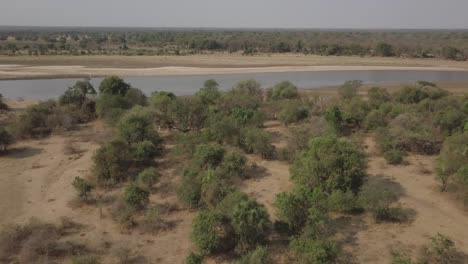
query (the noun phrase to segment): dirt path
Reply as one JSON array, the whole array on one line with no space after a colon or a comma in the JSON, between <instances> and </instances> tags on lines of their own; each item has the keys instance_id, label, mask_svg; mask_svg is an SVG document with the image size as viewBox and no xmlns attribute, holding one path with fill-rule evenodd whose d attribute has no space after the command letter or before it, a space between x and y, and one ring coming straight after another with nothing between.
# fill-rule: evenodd
<instances>
[{"instance_id":1,"label":"dirt path","mask_svg":"<svg viewBox=\"0 0 468 264\"><path fill-rule=\"evenodd\" d=\"M177 210L164 215L164 219L175 224L175 228L155 234L143 233L136 229L129 232L119 227L110 215L109 208L104 207L101 211L97 205L87 205L76 208L70 206L70 202L76 197L76 193L71 184L75 176L87 176L92 163L91 158L98 144L91 141L80 141L76 144L82 152L76 156L68 156L64 154L64 147L67 143L67 137L61 136L52 136L43 140L26 141L13 145L11 154L0 157L0 211L2 215L0 219L0 231L5 223L23 223L34 217L46 222L59 223L63 216L85 226L81 232L68 238L85 244L102 257L103 263L116 263L115 252L121 248L130 248L131 256L136 257L136 263L182 263L191 250L190 232L194 213L187 210ZM174 194L161 194L157 192L150 197L153 204L176 203L177 199ZM115 190L111 192L118 197L123 190ZM87 133L96 133L95 128L87 128Z\"/></svg>"},{"instance_id":2,"label":"dirt path","mask_svg":"<svg viewBox=\"0 0 468 264\"><path fill-rule=\"evenodd\" d=\"M357 257L359 263L385 263L389 261L391 249L400 247L412 251L413 254L417 254L420 247L428 243L428 238L438 232L451 238L455 243L458 249L468 254L468 230L466 226L468 222L468 215L459 208L454 201L440 193L437 188L434 171L434 157L415 155L409 155L406 159L410 165L395 166L387 165L382 157L375 155L376 151L375 142L371 137L365 141L370 155L368 173L373 176L380 175L401 185L404 193L400 200L403 208L413 209L415 213L415 220L408 224L385 224L375 225L369 222L367 229L358 233L356 237L357 246L353 255Z\"/></svg>"}]
</instances>

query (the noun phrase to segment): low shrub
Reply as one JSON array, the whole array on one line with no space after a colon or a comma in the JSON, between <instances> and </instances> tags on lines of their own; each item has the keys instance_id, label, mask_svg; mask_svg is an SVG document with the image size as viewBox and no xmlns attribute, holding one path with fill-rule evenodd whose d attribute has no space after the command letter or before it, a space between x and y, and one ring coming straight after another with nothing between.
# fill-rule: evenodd
<instances>
[{"instance_id":1,"label":"low shrub","mask_svg":"<svg viewBox=\"0 0 468 264\"><path fill-rule=\"evenodd\" d=\"M376 221L395 220L399 218L398 214L400 210L395 210L390 206L399 200L398 193L397 193L391 189L386 181L379 177L371 177L363 186L359 194L359 202L360 206L371 213Z\"/></svg>"},{"instance_id":2,"label":"low shrub","mask_svg":"<svg viewBox=\"0 0 468 264\"><path fill-rule=\"evenodd\" d=\"M242 130L242 134L241 147L248 153L260 154L264 158L273 158L275 154L275 148L272 144L272 138L270 133L261 129L257 128L247 128Z\"/></svg>"},{"instance_id":3,"label":"low shrub","mask_svg":"<svg viewBox=\"0 0 468 264\"><path fill-rule=\"evenodd\" d=\"M454 242L449 238L439 233L438 233L430 238L431 242L426 251L427 254L425 256L430 263L434 263L447 264L456 263L457 255L457 251Z\"/></svg>"},{"instance_id":4,"label":"low shrub","mask_svg":"<svg viewBox=\"0 0 468 264\"><path fill-rule=\"evenodd\" d=\"M138 174L137 179L138 185L143 188L148 189L150 189L158 180L160 176L160 175L156 169L157 168L147 168Z\"/></svg>"},{"instance_id":5,"label":"low shrub","mask_svg":"<svg viewBox=\"0 0 468 264\"><path fill-rule=\"evenodd\" d=\"M238 263L241 264L269 264L273 263L273 261L270 256L267 248L263 246L258 246L255 248L256 249L251 251L246 254L240 259Z\"/></svg>"},{"instance_id":6,"label":"low shrub","mask_svg":"<svg viewBox=\"0 0 468 264\"><path fill-rule=\"evenodd\" d=\"M84 179L79 177L75 177L72 183L72 185L77 192L80 199L87 201L88 199L91 192L94 188L94 186Z\"/></svg>"},{"instance_id":7,"label":"low shrub","mask_svg":"<svg viewBox=\"0 0 468 264\"><path fill-rule=\"evenodd\" d=\"M288 125L292 124L297 123L305 119L309 116L309 112L307 108L305 107L301 101L297 100L290 100L292 101L288 101L284 102L280 111L278 114L278 120L280 120L283 124Z\"/></svg>"},{"instance_id":8,"label":"low shrub","mask_svg":"<svg viewBox=\"0 0 468 264\"><path fill-rule=\"evenodd\" d=\"M126 205L131 208L133 209L140 210L144 208L148 204L149 200L149 192L139 187L134 185L130 185L130 186L126 188L124 194L123 198Z\"/></svg>"},{"instance_id":9,"label":"low shrub","mask_svg":"<svg viewBox=\"0 0 468 264\"><path fill-rule=\"evenodd\" d=\"M402 151L395 149L390 149L392 150L385 151L383 154L383 155L385 159L389 164L396 165L401 164L403 161L403 155Z\"/></svg>"}]
</instances>

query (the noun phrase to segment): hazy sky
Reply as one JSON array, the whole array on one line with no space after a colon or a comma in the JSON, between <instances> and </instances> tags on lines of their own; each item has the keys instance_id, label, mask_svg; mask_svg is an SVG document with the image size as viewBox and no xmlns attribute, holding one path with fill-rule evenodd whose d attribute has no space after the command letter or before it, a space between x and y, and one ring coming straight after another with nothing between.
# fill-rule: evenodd
<instances>
[{"instance_id":1,"label":"hazy sky","mask_svg":"<svg viewBox=\"0 0 468 264\"><path fill-rule=\"evenodd\" d=\"M468 0L228 0L89 0L0 0L0 25L74 26L130 26L165 27L251 27L286 28L291 27L314 28L468 28Z\"/></svg>"}]
</instances>

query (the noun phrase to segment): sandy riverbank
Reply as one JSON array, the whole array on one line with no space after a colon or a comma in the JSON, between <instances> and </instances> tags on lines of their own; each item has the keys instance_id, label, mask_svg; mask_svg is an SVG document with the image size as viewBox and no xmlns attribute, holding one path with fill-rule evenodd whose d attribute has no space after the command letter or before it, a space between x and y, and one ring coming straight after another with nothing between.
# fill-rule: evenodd
<instances>
[{"instance_id":1,"label":"sandy riverbank","mask_svg":"<svg viewBox=\"0 0 468 264\"><path fill-rule=\"evenodd\" d=\"M249 57L237 55L214 54L212 55L172 56L143 56L139 57L119 56L78 56L74 57L60 56L28 57L0 57L0 79L25 79L48 78L97 77L116 75L125 77L132 76L157 76L180 75L225 74L248 73L319 71L366 70L426 70L449 71L468 71L468 62L459 62L442 60L365 57L341 57L309 56L292 54L280 55L262 55Z\"/></svg>"}]
</instances>

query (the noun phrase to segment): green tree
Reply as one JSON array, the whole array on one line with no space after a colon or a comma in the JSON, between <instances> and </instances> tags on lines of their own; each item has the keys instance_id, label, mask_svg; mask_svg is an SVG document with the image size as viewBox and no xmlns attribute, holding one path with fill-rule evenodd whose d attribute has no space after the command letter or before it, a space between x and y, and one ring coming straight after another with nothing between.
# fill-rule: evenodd
<instances>
[{"instance_id":1,"label":"green tree","mask_svg":"<svg viewBox=\"0 0 468 264\"><path fill-rule=\"evenodd\" d=\"M377 55L385 57L391 57L395 56L395 52L393 46L387 43L383 42L379 42L376 46L376 51Z\"/></svg>"},{"instance_id":2,"label":"green tree","mask_svg":"<svg viewBox=\"0 0 468 264\"><path fill-rule=\"evenodd\" d=\"M9 109L8 105L4 102L4 98L2 94L0 94L0 110L7 110Z\"/></svg>"},{"instance_id":3,"label":"green tree","mask_svg":"<svg viewBox=\"0 0 468 264\"><path fill-rule=\"evenodd\" d=\"M100 83L99 90L101 94L108 94L125 96L127 92L131 87L130 84L127 83L122 79L117 76L111 76L103 79L104 80Z\"/></svg>"},{"instance_id":4,"label":"green tree","mask_svg":"<svg viewBox=\"0 0 468 264\"><path fill-rule=\"evenodd\" d=\"M362 152L353 144L347 140L338 138L334 136L312 138L305 150L301 155L293 164L291 168L291 177L297 184L308 186L314 188L323 188L326 192L330 193L335 190L340 190L345 191L350 190L357 194L366 175L365 171L366 165L365 158Z\"/></svg>"},{"instance_id":5,"label":"green tree","mask_svg":"<svg viewBox=\"0 0 468 264\"><path fill-rule=\"evenodd\" d=\"M105 183L114 183L126 178L126 174L128 167L131 163L132 157L129 147L127 143L120 140L115 140L101 146L95 153L93 156L93 171L98 180Z\"/></svg>"},{"instance_id":6,"label":"green tree","mask_svg":"<svg viewBox=\"0 0 468 264\"><path fill-rule=\"evenodd\" d=\"M235 244L233 232L225 217L213 211L203 211L198 213L193 222L192 229L192 234L191 236L192 240L202 254L206 255L207 254L219 253L233 248Z\"/></svg>"},{"instance_id":7,"label":"green tree","mask_svg":"<svg viewBox=\"0 0 468 264\"><path fill-rule=\"evenodd\" d=\"M338 88L338 94L344 99L350 99L356 96L358 92L358 89L362 87L363 83L362 81L358 80L354 80L352 81L347 81L342 85L339 87Z\"/></svg>"},{"instance_id":8,"label":"green tree","mask_svg":"<svg viewBox=\"0 0 468 264\"><path fill-rule=\"evenodd\" d=\"M94 189L94 186L84 179L79 177L75 177L72 183L72 185L77 192L80 199L87 200L91 191Z\"/></svg>"},{"instance_id":9,"label":"green tree","mask_svg":"<svg viewBox=\"0 0 468 264\"><path fill-rule=\"evenodd\" d=\"M284 81L279 83L274 86L271 92L271 99L275 100L284 99L291 99L298 98L298 96L299 96L297 87L292 84L292 83L288 81Z\"/></svg>"},{"instance_id":10,"label":"green tree","mask_svg":"<svg viewBox=\"0 0 468 264\"><path fill-rule=\"evenodd\" d=\"M89 95L94 95L97 93L96 92L92 84L91 84L89 79L86 79L82 81L77 81L73 86L68 88L66 92L59 98L59 103L62 105L69 104L73 104L79 107L80 107L84 104L87 99Z\"/></svg>"},{"instance_id":11,"label":"green tree","mask_svg":"<svg viewBox=\"0 0 468 264\"><path fill-rule=\"evenodd\" d=\"M202 103L206 105L211 105L215 104L217 100L221 97L221 93L219 90L219 85L215 80L211 79L204 82L204 86L194 95L198 97L199 97Z\"/></svg>"}]
</instances>

